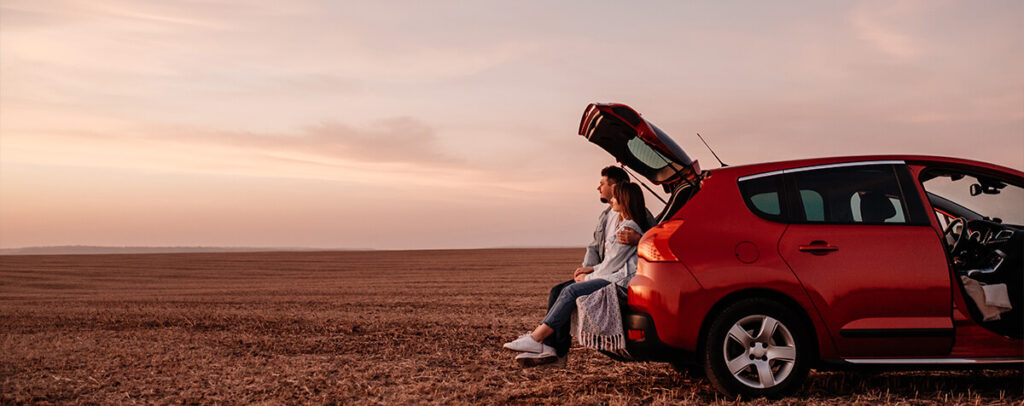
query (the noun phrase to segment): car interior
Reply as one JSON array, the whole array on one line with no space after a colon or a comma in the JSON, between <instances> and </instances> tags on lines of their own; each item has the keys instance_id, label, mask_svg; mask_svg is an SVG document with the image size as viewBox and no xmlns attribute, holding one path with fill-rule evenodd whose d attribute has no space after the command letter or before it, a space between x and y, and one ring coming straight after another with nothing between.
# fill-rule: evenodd
<instances>
[{"instance_id":1,"label":"car interior","mask_svg":"<svg viewBox=\"0 0 1024 406\"><path fill-rule=\"evenodd\" d=\"M1020 217L1024 208L1020 204L1024 191L1020 186L982 175L977 175L955 170L932 170L922 174L922 182L941 225L949 256L960 282L959 287L968 299L968 310L974 320L987 329L1005 336L1020 339L1024 330L1022 295L1024 288L1024 228ZM1010 310L1005 310L1005 301L1009 302Z\"/></svg>"}]
</instances>

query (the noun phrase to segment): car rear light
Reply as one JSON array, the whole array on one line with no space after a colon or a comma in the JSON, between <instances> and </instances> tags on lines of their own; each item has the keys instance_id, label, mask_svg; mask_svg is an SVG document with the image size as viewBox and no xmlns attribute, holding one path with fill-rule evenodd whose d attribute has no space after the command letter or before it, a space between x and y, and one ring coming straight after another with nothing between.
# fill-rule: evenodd
<instances>
[{"instance_id":1,"label":"car rear light","mask_svg":"<svg viewBox=\"0 0 1024 406\"><path fill-rule=\"evenodd\" d=\"M672 220L658 225L648 231L639 242L638 247L638 256L650 262L669 262L678 261L679 259L671 249L669 243L670 238L684 221L682 220Z\"/></svg>"},{"instance_id":2,"label":"car rear light","mask_svg":"<svg viewBox=\"0 0 1024 406\"><path fill-rule=\"evenodd\" d=\"M627 336L628 340L633 341L643 341L645 338L645 334L644 330L628 329L627 332Z\"/></svg>"}]
</instances>

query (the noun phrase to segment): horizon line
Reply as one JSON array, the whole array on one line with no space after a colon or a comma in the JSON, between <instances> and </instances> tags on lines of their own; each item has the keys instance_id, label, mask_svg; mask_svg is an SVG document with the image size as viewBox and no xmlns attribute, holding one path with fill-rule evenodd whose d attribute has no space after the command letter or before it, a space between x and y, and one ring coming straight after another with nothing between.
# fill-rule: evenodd
<instances>
[{"instance_id":1,"label":"horizon line","mask_svg":"<svg viewBox=\"0 0 1024 406\"><path fill-rule=\"evenodd\" d=\"M15 248L0 248L0 256L9 255L96 255L123 254L153 254L176 253L225 253L230 252L241 253L264 252L313 252L336 251L429 251L454 250L520 249L558 249L581 248L583 246L503 246L481 247L435 248L394 248L380 249L374 248L278 247L224 246L115 246L93 245L57 245L53 246L31 246Z\"/></svg>"}]
</instances>

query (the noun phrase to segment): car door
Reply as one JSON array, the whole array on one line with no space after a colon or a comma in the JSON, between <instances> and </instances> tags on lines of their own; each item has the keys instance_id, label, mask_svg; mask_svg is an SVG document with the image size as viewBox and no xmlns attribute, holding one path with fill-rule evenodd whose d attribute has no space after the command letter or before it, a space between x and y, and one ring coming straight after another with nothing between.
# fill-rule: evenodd
<instances>
[{"instance_id":1,"label":"car door","mask_svg":"<svg viewBox=\"0 0 1024 406\"><path fill-rule=\"evenodd\" d=\"M780 253L804 286L825 323L841 357L875 357L887 358L949 354L954 335L951 313L950 277L941 241L927 219L923 206L905 166L902 161L885 161L818 166L785 171L789 197L797 216L778 242Z\"/></svg>"}]
</instances>

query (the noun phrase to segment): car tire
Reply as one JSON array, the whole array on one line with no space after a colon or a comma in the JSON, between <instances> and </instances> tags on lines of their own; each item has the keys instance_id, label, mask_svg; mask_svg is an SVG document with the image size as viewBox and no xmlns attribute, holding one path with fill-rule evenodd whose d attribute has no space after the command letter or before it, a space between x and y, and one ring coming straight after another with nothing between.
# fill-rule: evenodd
<instances>
[{"instance_id":1,"label":"car tire","mask_svg":"<svg viewBox=\"0 0 1024 406\"><path fill-rule=\"evenodd\" d=\"M767 299L756 298L742 300L727 307L719 314L708 329L703 351L705 374L717 389L728 396L780 398L796 390L806 377L814 352L809 328L793 310L777 302ZM761 331L767 328L772 331Z\"/></svg>"}]
</instances>

